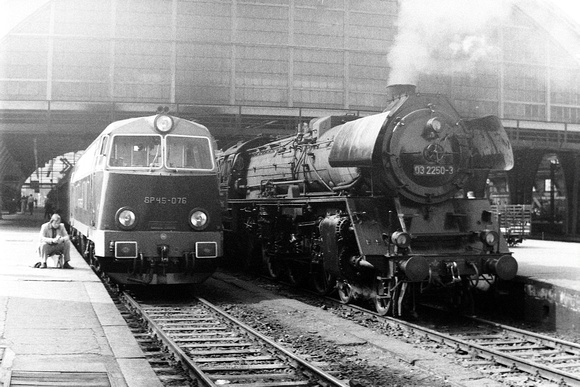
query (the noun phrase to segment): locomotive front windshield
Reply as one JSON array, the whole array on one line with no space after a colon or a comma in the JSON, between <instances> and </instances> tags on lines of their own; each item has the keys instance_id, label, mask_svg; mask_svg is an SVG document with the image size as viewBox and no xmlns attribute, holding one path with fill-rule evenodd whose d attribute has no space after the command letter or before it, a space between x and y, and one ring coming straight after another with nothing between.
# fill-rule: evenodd
<instances>
[{"instance_id":1,"label":"locomotive front windshield","mask_svg":"<svg viewBox=\"0 0 580 387\"><path fill-rule=\"evenodd\" d=\"M214 164L209 138L177 135L168 135L164 138L159 135L116 135L113 139L109 161L109 166L116 168L140 168L157 169L165 165L165 168L185 170L213 170Z\"/></svg>"},{"instance_id":2,"label":"locomotive front windshield","mask_svg":"<svg viewBox=\"0 0 580 387\"><path fill-rule=\"evenodd\" d=\"M213 159L209 139L204 137L195 137L185 136L169 135L166 137L167 157L166 164L168 168L174 169L183 169L209 170L213 169Z\"/></svg>"},{"instance_id":3,"label":"locomotive front windshield","mask_svg":"<svg viewBox=\"0 0 580 387\"><path fill-rule=\"evenodd\" d=\"M131 168L138 167L157 168L161 167L162 158L161 147L161 136L157 135L151 135L147 136L141 135L138 136L128 135L126 136L115 136L114 139L109 160L109 165L113 167L127 167Z\"/></svg>"}]
</instances>

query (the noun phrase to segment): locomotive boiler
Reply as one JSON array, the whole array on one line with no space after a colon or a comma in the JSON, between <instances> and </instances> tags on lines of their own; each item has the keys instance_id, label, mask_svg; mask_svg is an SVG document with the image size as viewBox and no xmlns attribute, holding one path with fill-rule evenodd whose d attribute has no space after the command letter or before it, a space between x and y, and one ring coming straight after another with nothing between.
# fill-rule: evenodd
<instances>
[{"instance_id":1,"label":"locomotive boiler","mask_svg":"<svg viewBox=\"0 0 580 387\"><path fill-rule=\"evenodd\" d=\"M213 273L222 254L223 237L217 171L215 160L216 143L207 128L199 124L161 112L153 116L134 118L111 123L85 151L74 167L70 179L70 228L77 247L96 271L106 273L115 283L139 285L194 284L202 282Z\"/></svg>"},{"instance_id":2,"label":"locomotive boiler","mask_svg":"<svg viewBox=\"0 0 580 387\"><path fill-rule=\"evenodd\" d=\"M372 301L380 314L400 314L408 294L420 294L428 288L446 288L463 292L483 281L510 280L517 274L517 264L500 233L496 217L485 194L487 175L492 170L509 170L513 165L513 155L510 143L500 120L494 116L464 120L442 94L418 94L413 85L389 86L390 101L383 113L362 117L348 115L317 118L298 128L297 135L279 139L260 137L236 145L224 151L219 160L221 189L227 197L226 231L234 236L235 246L242 251L248 264L261 264L272 278L286 274L288 279L297 284L309 279L319 293L328 293L337 288L340 299L346 303L362 298Z\"/></svg>"}]
</instances>

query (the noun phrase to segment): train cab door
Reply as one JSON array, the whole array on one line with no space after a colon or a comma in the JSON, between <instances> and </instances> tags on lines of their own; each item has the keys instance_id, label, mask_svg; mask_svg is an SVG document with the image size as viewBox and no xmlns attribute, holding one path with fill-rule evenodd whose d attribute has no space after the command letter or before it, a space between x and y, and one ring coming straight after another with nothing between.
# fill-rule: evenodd
<instances>
[{"instance_id":1,"label":"train cab door","mask_svg":"<svg viewBox=\"0 0 580 387\"><path fill-rule=\"evenodd\" d=\"M108 158L109 135L106 135L101 138L101 142L99 147L99 151L95 159L95 166L92 173L89 177L89 192L91 192L91 196L89 206L90 206L89 210L91 215L90 226L92 227L96 227L98 221L97 217L100 212L100 207L104 174L104 171L106 167Z\"/></svg>"},{"instance_id":2,"label":"train cab door","mask_svg":"<svg viewBox=\"0 0 580 387\"><path fill-rule=\"evenodd\" d=\"M106 167L107 159L107 148L109 136L103 136L101 139L101 143L99 149L99 153L96 158L95 162L95 166L94 170L102 170Z\"/></svg>"}]
</instances>

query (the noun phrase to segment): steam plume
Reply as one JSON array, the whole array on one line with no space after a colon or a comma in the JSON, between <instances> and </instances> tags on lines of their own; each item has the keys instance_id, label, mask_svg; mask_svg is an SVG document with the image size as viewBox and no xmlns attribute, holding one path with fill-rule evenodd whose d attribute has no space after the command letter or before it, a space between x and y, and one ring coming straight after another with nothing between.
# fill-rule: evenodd
<instances>
[{"instance_id":1,"label":"steam plume","mask_svg":"<svg viewBox=\"0 0 580 387\"><path fill-rule=\"evenodd\" d=\"M411 83L416 85L419 74L439 73L444 74L461 71L471 71L478 60L493 55L498 50L492 39L501 21L509 16L513 0L401 0L399 16L397 21L398 33L393 46L387 57L391 70L389 84Z\"/></svg>"}]
</instances>

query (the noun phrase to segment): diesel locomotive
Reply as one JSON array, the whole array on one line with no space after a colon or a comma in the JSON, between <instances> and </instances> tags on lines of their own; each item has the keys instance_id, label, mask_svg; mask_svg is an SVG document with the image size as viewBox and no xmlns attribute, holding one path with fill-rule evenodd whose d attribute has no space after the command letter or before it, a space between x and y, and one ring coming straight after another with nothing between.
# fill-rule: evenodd
<instances>
[{"instance_id":1,"label":"diesel locomotive","mask_svg":"<svg viewBox=\"0 0 580 387\"><path fill-rule=\"evenodd\" d=\"M278 139L259 137L235 145L223 151L219 158L220 189L227 200L224 222L226 243L231 232L238 254L231 255L249 265L260 265L274 279L284 275L293 283L300 284L309 279L318 293L326 294L336 289L342 302L347 303L357 299L370 300L380 314L400 315L414 297L435 288L444 288L463 293L475 286L513 278L517 271L517 264L500 233L496 217L485 194L486 181L490 170L508 170L514 165L512 148L499 118L492 116L469 120L462 119L446 97L441 95L416 93L415 85L389 86L390 102L382 113L361 117L349 115L317 118L299 127L295 135Z\"/></svg>"},{"instance_id":2,"label":"diesel locomotive","mask_svg":"<svg viewBox=\"0 0 580 387\"><path fill-rule=\"evenodd\" d=\"M216 142L205 126L161 112L153 116L128 119L111 123L86 150L75 165L69 180L69 223L72 236L78 248L97 272L104 272L117 284L151 285L170 284L193 284L202 282L214 272L223 248L223 236L216 161L215 163Z\"/></svg>"}]
</instances>

